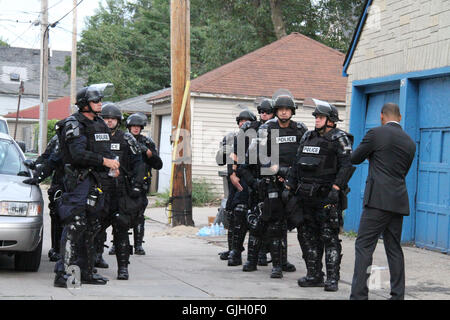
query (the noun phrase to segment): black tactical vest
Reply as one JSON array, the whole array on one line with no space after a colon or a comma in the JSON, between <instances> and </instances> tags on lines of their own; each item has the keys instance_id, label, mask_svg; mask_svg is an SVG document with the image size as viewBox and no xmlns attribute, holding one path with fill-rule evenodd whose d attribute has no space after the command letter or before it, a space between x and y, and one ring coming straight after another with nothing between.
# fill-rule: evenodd
<instances>
[{"instance_id":1,"label":"black tactical vest","mask_svg":"<svg viewBox=\"0 0 450 320\"><path fill-rule=\"evenodd\" d=\"M129 162L128 160L129 156L128 151L129 146L127 142L124 138L124 132L120 130L116 130L115 134L111 136L110 150L114 155L119 157L120 166L121 168L125 168L125 170L129 170Z\"/></svg>"},{"instance_id":2,"label":"black tactical vest","mask_svg":"<svg viewBox=\"0 0 450 320\"><path fill-rule=\"evenodd\" d=\"M103 119L96 117L92 120L88 119L80 113L76 113L57 123L62 128L70 122L78 122L79 134L87 137L87 150L97 153L106 158L112 158L112 154L110 150L111 136L110 131ZM59 140L63 154L63 162L66 164L70 164L75 165L68 149L67 143L65 138L60 136ZM102 169L106 169L103 166Z\"/></svg>"},{"instance_id":3,"label":"black tactical vest","mask_svg":"<svg viewBox=\"0 0 450 320\"><path fill-rule=\"evenodd\" d=\"M277 118L266 122L270 132L268 138L268 142L269 144L272 138L272 143L276 143L279 148L279 163L280 167L289 167L293 164L297 151L300 142L302 137L306 130L299 126L296 121L291 120L289 126L286 128L280 128ZM274 129L278 129L278 136L275 135ZM270 150L270 154L272 155L272 150ZM263 128L265 124L260 127Z\"/></svg>"},{"instance_id":4,"label":"black tactical vest","mask_svg":"<svg viewBox=\"0 0 450 320\"><path fill-rule=\"evenodd\" d=\"M306 135L304 141L299 148L296 161L299 182L302 178L307 180L322 184L326 184L332 182L336 176L338 170L337 165L337 155L335 146L330 134L325 134L324 136L320 136L316 131L309 131Z\"/></svg>"}]
</instances>

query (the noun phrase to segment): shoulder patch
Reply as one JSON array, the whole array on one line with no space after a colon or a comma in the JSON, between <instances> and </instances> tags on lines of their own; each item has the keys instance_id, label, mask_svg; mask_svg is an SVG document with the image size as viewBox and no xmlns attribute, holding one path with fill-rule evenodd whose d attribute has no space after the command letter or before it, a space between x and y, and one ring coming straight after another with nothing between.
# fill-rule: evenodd
<instances>
[{"instance_id":1,"label":"shoulder patch","mask_svg":"<svg viewBox=\"0 0 450 320\"><path fill-rule=\"evenodd\" d=\"M64 123L64 127L66 128L65 134L65 138L68 139L69 139L80 136L80 124L79 122L76 118L68 117Z\"/></svg>"}]
</instances>

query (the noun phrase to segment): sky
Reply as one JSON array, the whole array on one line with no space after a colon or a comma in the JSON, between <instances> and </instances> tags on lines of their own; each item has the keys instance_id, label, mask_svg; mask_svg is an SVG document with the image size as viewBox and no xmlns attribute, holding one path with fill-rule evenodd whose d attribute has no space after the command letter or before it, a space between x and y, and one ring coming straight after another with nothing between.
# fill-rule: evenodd
<instances>
[{"instance_id":1,"label":"sky","mask_svg":"<svg viewBox=\"0 0 450 320\"><path fill-rule=\"evenodd\" d=\"M0 39L5 41L13 47L19 47L40 49L40 25L35 26L33 22L40 20L41 0L0 0ZM48 0L48 19L49 23L54 23L65 15L70 12L66 17L61 20L55 28L50 28L49 41L49 47L53 50L58 50L71 51L72 45L72 23L73 17L71 11L73 7L73 0ZM78 5L77 10L77 38L79 42L81 32L84 28L84 22L86 18L94 14L99 7L99 3L105 4L106 0L77 0Z\"/></svg>"}]
</instances>

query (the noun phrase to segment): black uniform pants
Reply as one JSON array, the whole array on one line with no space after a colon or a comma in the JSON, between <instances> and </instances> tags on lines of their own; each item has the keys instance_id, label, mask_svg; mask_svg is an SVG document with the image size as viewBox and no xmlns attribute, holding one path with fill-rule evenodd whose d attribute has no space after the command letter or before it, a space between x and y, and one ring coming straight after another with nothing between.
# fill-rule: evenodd
<instances>
[{"instance_id":1,"label":"black uniform pants","mask_svg":"<svg viewBox=\"0 0 450 320\"><path fill-rule=\"evenodd\" d=\"M387 257L390 273L391 295L393 299L404 299L405 283L404 258L402 249L400 243L401 239L403 216L399 214L373 208L365 207L362 214L359 227L358 234L355 244L355 262L350 299L368 299L368 287L367 282L369 278L368 268L372 265L372 257L380 235L383 235L383 241Z\"/></svg>"},{"instance_id":2,"label":"black uniform pants","mask_svg":"<svg viewBox=\"0 0 450 320\"><path fill-rule=\"evenodd\" d=\"M339 273L342 247L341 246L339 236L339 226L332 226L328 210L320 206L309 207L304 201L303 208L305 219L303 224L298 229L298 238L302 251L303 257L305 261L309 276L316 277L321 277L322 267L322 258L325 251L325 260L327 272L327 277L331 278L335 280L339 280Z\"/></svg>"},{"instance_id":3,"label":"black uniform pants","mask_svg":"<svg viewBox=\"0 0 450 320\"><path fill-rule=\"evenodd\" d=\"M130 226L122 223L122 219L119 219L117 215L119 212L119 199L125 191L123 188L123 181L119 180L117 181L102 181L104 185L105 201L104 209L100 216L101 230L96 239L97 253L101 254L103 251L104 244L106 240L106 231L109 226L113 226L113 242L117 252L119 247L128 253L129 251L129 238L128 231ZM120 214L127 214L129 213L124 213L120 212Z\"/></svg>"}]
</instances>

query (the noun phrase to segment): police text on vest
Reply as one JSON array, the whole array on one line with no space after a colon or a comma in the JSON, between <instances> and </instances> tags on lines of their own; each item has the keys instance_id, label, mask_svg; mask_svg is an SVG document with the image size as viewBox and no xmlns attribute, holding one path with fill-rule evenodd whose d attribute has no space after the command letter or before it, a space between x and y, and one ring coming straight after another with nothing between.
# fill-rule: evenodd
<instances>
[{"instance_id":1,"label":"police text on vest","mask_svg":"<svg viewBox=\"0 0 450 320\"><path fill-rule=\"evenodd\" d=\"M307 153L318 154L320 153L320 147L304 146L303 151L303 153Z\"/></svg>"}]
</instances>

